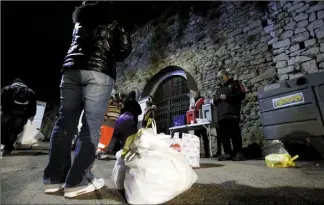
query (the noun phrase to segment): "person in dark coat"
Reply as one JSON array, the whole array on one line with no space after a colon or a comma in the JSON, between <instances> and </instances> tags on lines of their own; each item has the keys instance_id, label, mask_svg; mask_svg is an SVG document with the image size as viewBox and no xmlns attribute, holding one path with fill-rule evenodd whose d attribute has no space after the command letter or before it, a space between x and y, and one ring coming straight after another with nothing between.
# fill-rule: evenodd
<instances>
[{"instance_id":1,"label":"person in dark coat","mask_svg":"<svg viewBox=\"0 0 324 205\"><path fill-rule=\"evenodd\" d=\"M1 94L1 142L4 146L4 151L3 156L10 155L13 149L18 136L23 130L25 125L30 118L31 122L36 114L37 106L36 100L36 96L33 90L27 87L21 79L15 79L12 84L7 86L2 89Z\"/></svg>"},{"instance_id":2,"label":"person in dark coat","mask_svg":"<svg viewBox=\"0 0 324 205\"><path fill-rule=\"evenodd\" d=\"M218 133L222 141L223 147L225 154L218 158L220 161L229 160L240 161L245 159L242 153L242 138L240 126L240 118L241 102L245 97L245 91L243 85L239 81L229 77L228 73L224 71L219 71L218 76L221 82L220 86L217 90L215 100L214 98L214 103L217 107L218 129ZM233 150L231 144L232 140Z\"/></svg>"},{"instance_id":3,"label":"person in dark coat","mask_svg":"<svg viewBox=\"0 0 324 205\"><path fill-rule=\"evenodd\" d=\"M88 193L102 188L105 183L103 179L95 178L91 170L95 159L95 155L100 137L100 128L104 119L104 114L108 106L109 99L116 80L116 61L122 61L128 57L132 50L132 45L130 35L125 29L116 19L116 10L110 2L104 1L98 2L83 2L80 6L76 8L73 14L73 19L74 27L72 41L71 45L64 60L62 71L62 78L60 87L61 95L60 116L56 123L51 136L49 162L44 171L43 182L45 186L45 193L51 193L59 191L64 187L64 196L69 198ZM80 115L83 109L82 126L77 142L74 154L74 159L72 164L71 155L72 139L75 133Z\"/></svg>"}]
</instances>

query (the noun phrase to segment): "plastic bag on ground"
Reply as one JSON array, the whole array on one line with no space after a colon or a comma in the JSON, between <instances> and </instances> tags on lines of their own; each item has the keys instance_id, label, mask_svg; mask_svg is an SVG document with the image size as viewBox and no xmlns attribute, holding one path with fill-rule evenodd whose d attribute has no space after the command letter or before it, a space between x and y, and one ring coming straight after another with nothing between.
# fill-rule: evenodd
<instances>
[{"instance_id":1,"label":"plastic bag on ground","mask_svg":"<svg viewBox=\"0 0 324 205\"><path fill-rule=\"evenodd\" d=\"M267 140L263 148L262 154L264 157L269 155L272 154L288 154L288 152L286 148L282 142L278 140Z\"/></svg>"},{"instance_id":2,"label":"plastic bag on ground","mask_svg":"<svg viewBox=\"0 0 324 205\"><path fill-rule=\"evenodd\" d=\"M182 133L182 137L180 139L179 133L175 133L173 138L169 135L160 135L158 134L157 136L164 141L169 144L170 147L178 151L184 155L190 165L195 168L199 168L200 166L200 138L192 134Z\"/></svg>"},{"instance_id":3,"label":"plastic bag on ground","mask_svg":"<svg viewBox=\"0 0 324 205\"><path fill-rule=\"evenodd\" d=\"M112 176L113 185L114 185L116 189L121 190L125 189L124 188L124 182L125 178L126 168L124 161L125 160L121 157L122 151L123 150L121 150L116 153L116 160L117 158L115 165L113 169Z\"/></svg>"},{"instance_id":4,"label":"plastic bag on ground","mask_svg":"<svg viewBox=\"0 0 324 205\"><path fill-rule=\"evenodd\" d=\"M16 145L32 145L36 144L40 141L44 140L44 135L38 130L36 128L32 123L29 119L24 127L24 130L18 135L18 139L16 143Z\"/></svg>"},{"instance_id":5,"label":"plastic bag on ground","mask_svg":"<svg viewBox=\"0 0 324 205\"><path fill-rule=\"evenodd\" d=\"M296 166L294 160L296 160L298 157L298 155L291 157L291 155L287 154L271 154L265 157L266 165L270 168L283 168L294 167Z\"/></svg>"},{"instance_id":6,"label":"plastic bag on ground","mask_svg":"<svg viewBox=\"0 0 324 205\"><path fill-rule=\"evenodd\" d=\"M172 199L189 189L197 180L197 175L191 167L185 157L177 151L171 148L166 142L154 135L150 131L146 132L143 128L136 136L134 140L129 147L129 149L124 159L126 167L126 171L124 185L127 202L131 204L162 204Z\"/></svg>"}]
</instances>

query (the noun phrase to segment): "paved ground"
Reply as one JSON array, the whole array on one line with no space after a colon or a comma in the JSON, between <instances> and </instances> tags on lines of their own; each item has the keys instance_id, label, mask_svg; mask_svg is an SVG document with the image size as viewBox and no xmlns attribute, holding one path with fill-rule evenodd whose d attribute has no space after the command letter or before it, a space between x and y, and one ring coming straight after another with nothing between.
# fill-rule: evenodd
<instances>
[{"instance_id":1,"label":"paved ground","mask_svg":"<svg viewBox=\"0 0 324 205\"><path fill-rule=\"evenodd\" d=\"M202 159L202 169L196 169L199 178L197 182L190 190L166 204L271 204L275 205L282 204L324 204L324 162L298 162L300 168L290 169L271 169L266 167L263 161L225 162L219 162L214 160ZM94 172L98 175L102 176L106 179L107 187L99 192L94 193L73 200L65 199L61 193L54 195L44 195L42 188L42 183L41 179L43 170L48 160L48 151L43 151L33 150L31 151L17 151L14 156L4 157L1 161L1 204L119 204L126 203L121 193L114 190L111 182L110 177L115 161L96 161Z\"/></svg>"}]
</instances>

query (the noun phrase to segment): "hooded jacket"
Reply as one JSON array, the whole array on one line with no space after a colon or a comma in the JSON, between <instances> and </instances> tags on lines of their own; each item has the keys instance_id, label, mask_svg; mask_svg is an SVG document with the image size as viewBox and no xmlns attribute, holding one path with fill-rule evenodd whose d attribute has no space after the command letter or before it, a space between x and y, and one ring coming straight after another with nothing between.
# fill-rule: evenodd
<instances>
[{"instance_id":1,"label":"hooded jacket","mask_svg":"<svg viewBox=\"0 0 324 205\"><path fill-rule=\"evenodd\" d=\"M36 115L37 108L36 97L34 91L29 88L22 82L14 82L14 83L3 88L1 94L1 110L4 114L13 115L17 116L17 115L28 118L33 117Z\"/></svg>"},{"instance_id":2,"label":"hooded jacket","mask_svg":"<svg viewBox=\"0 0 324 205\"><path fill-rule=\"evenodd\" d=\"M227 81L218 88L216 94L216 99L214 99L214 103L217 108L217 116L218 120L229 119L233 119L240 120L240 116L241 102L245 97L245 91L243 85L238 81L236 80L230 79ZM224 100L220 99L220 98L221 93L222 94L226 95L226 99Z\"/></svg>"},{"instance_id":3,"label":"hooded jacket","mask_svg":"<svg viewBox=\"0 0 324 205\"><path fill-rule=\"evenodd\" d=\"M75 9L73 16L74 27L71 45L64 60L62 71L69 68L70 69L91 70L104 73L116 80L116 61L122 61L129 56L132 50L132 46L130 36L126 31L118 22L114 20L112 6L107 2L106 2L92 4L83 4Z\"/></svg>"}]
</instances>

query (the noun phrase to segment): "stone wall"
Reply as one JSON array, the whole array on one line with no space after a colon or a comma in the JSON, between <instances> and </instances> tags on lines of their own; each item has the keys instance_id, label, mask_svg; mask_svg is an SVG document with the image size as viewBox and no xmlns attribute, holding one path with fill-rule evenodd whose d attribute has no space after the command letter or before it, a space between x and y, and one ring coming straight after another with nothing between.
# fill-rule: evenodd
<instances>
[{"instance_id":1,"label":"stone wall","mask_svg":"<svg viewBox=\"0 0 324 205\"><path fill-rule=\"evenodd\" d=\"M217 83L216 74L219 69L225 69L243 82L247 92L246 98L243 102L241 119L245 145L255 142L260 143L262 139L262 127L256 93L257 89L261 86L324 70L324 2L286 1L261 3L255 2L222 2L211 8L206 16L190 12L187 20L181 20L180 15L176 14L161 22L155 27L151 22L132 36L134 49L132 53L124 63L118 64L118 79L116 85L117 90L125 92L135 88L142 90L148 80L154 76L157 72L168 66L178 66L186 70L194 77L203 96L208 97L215 93Z\"/></svg>"}]
</instances>

